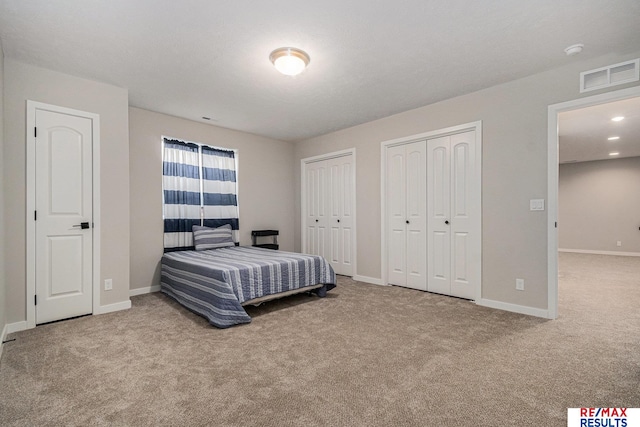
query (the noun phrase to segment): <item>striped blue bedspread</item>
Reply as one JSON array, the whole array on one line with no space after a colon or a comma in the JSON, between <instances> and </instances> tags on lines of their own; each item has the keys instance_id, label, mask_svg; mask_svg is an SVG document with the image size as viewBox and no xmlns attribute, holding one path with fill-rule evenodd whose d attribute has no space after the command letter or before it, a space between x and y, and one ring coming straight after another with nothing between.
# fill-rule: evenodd
<instances>
[{"instance_id":1,"label":"striped blue bedspread","mask_svg":"<svg viewBox=\"0 0 640 427\"><path fill-rule=\"evenodd\" d=\"M161 263L161 291L176 300L185 307L206 318L213 325L220 328L252 322L241 303L257 298L320 284L325 284L318 294L322 294L335 287L336 277L332 268L324 258L318 256L279 251L254 247L235 247L230 247L200 251L183 251L164 253Z\"/></svg>"}]
</instances>

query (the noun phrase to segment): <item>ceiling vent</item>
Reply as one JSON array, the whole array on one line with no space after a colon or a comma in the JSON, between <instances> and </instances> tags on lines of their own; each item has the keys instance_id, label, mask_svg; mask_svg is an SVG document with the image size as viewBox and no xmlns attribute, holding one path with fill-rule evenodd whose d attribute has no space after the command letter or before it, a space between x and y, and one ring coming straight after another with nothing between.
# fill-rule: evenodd
<instances>
[{"instance_id":1,"label":"ceiling vent","mask_svg":"<svg viewBox=\"0 0 640 427\"><path fill-rule=\"evenodd\" d=\"M640 80L640 59L628 61L580 73L580 93L609 87Z\"/></svg>"}]
</instances>

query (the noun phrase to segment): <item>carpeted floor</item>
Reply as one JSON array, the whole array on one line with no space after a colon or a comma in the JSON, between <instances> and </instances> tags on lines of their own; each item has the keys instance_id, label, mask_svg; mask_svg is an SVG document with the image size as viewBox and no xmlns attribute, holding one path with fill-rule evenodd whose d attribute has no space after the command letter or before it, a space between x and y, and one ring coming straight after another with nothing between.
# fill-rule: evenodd
<instances>
[{"instance_id":1,"label":"carpeted floor","mask_svg":"<svg viewBox=\"0 0 640 427\"><path fill-rule=\"evenodd\" d=\"M184 426L566 426L566 408L585 406L640 406L640 258L568 254L561 254L560 319L552 321L484 308L462 300L407 289L369 285L343 278L326 299L300 295L248 309L253 323L220 331L159 293L132 298L132 310L60 322L10 335L17 340L6 344L0 365L0 426L69 426L73 425Z\"/></svg>"}]
</instances>

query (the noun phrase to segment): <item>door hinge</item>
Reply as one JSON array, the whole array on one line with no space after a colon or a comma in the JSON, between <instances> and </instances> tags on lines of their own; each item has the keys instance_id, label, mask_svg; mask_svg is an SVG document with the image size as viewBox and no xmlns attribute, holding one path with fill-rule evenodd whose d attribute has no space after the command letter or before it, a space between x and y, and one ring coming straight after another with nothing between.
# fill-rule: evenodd
<instances>
[{"instance_id":1,"label":"door hinge","mask_svg":"<svg viewBox=\"0 0 640 427\"><path fill-rule=\"evenodd\" d=\"M37 305L37 295L34 295L34 305Z\"/></svg>"},{"instance_id":2,"label":"door hinge","mask_svg":"<svg viewBox=\"0 0 640 427\"><path fill-rule=\"evenodd\" d=\"M557 222L555 222L555 228L557 228Z\"/></svg>"},{"instance_id":3,"label":"door hinge","mask_svg":"<svg viewBox=\"0 0 640 427\"><path fill-rule=\"evenodd\" d=\"M34 211L34 221L37 221L37 211L38 210Z\"/></svg>"},{"instance_id":4,"label":"door hinge","mask_svg":"<svg viewBox=\"0 0 640 427\"><path fill-rule=\"evenodd\" d=\"M34 137L38 138L37 137L37 127L34 127Z\"/></svg>"}]
</instances>

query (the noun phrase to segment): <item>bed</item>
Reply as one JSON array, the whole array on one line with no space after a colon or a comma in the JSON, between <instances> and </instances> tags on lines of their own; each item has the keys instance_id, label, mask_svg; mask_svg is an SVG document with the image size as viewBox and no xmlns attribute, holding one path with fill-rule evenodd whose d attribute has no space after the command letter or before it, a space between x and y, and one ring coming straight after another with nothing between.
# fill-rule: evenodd
<instances>
[{"instance_id":1,"label":"bed","mask_svg":"<svg viewBox=\"0 0 640 427\"><path fill-rule=\"evenodd\" d=\"M252 322L243 306L297 293L309 291L323 298L336 284L336 275L329 263L320 256L301 254L254 247L233 246L209 250L168 252L163 255L161 263L161 291L190 310L204 317L214 326L221 328Z\"/></svg>"}]
</instances>

